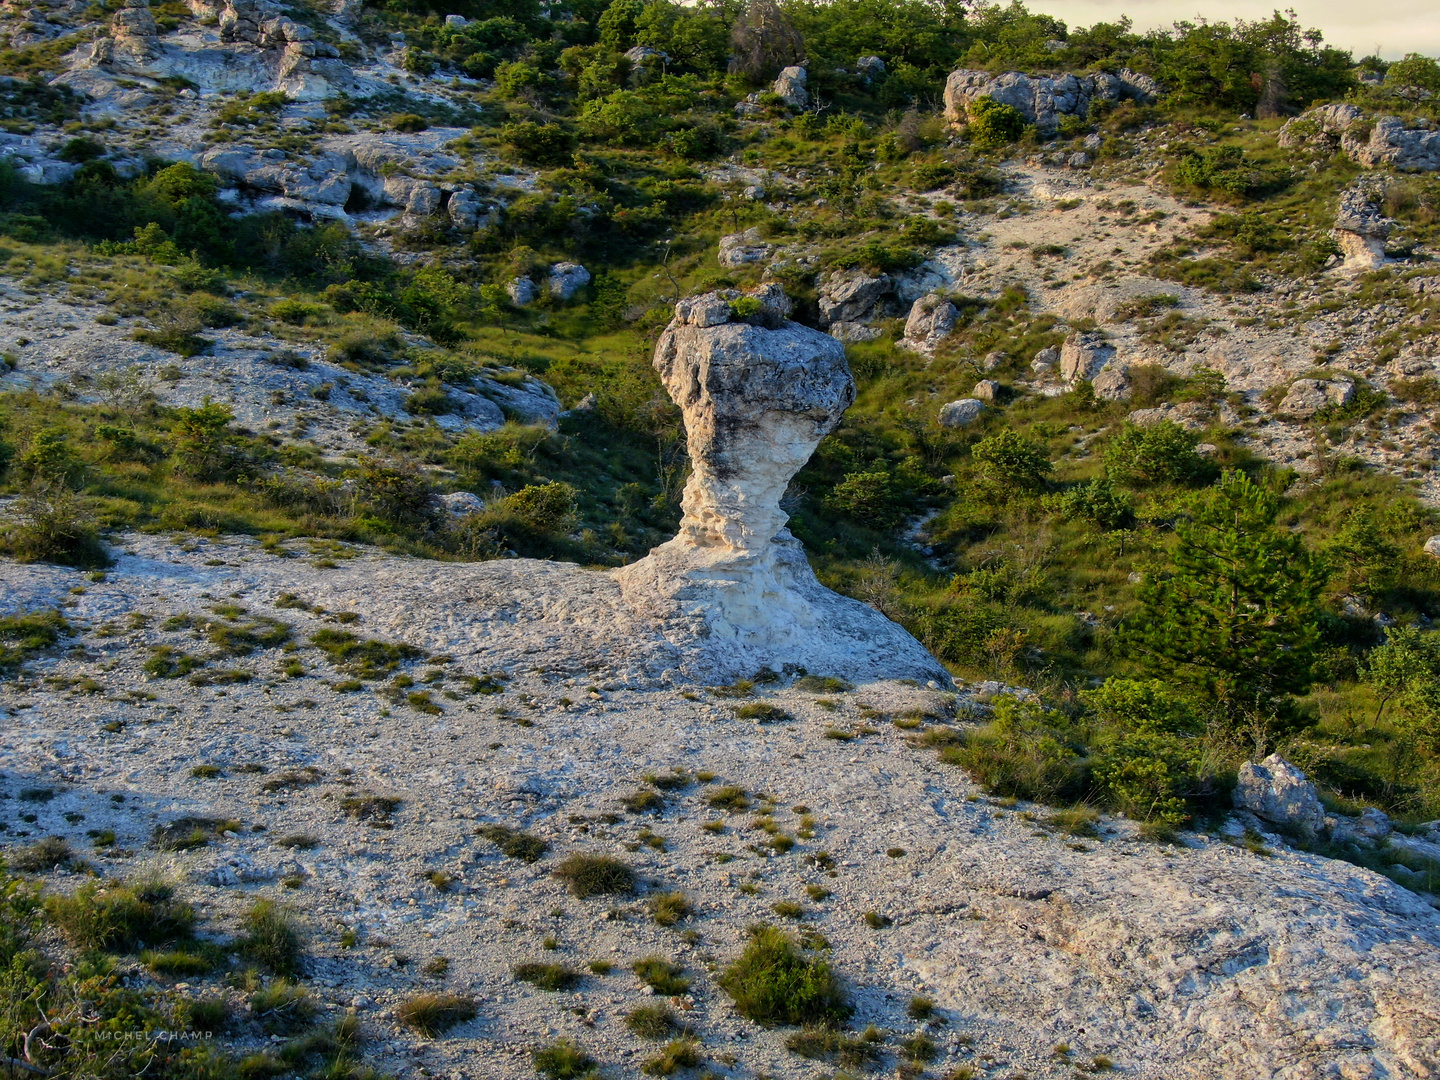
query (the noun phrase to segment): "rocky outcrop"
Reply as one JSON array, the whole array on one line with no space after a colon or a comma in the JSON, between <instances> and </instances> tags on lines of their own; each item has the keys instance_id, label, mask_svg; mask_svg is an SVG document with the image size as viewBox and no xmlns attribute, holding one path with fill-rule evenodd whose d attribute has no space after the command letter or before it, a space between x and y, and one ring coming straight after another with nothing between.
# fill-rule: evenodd
<instances>
[{"instance_id":1,"label":"rocky outcrop","mask_svg":"<svg viewBox=\"0 0 1440 1080\"><path fill-rule=\"evenodd\" d=\"M1263 820L1309 837L1320 835L1326 827L1325 814L1314 786L1300 770L1275 753L1257 764L1248 762L1240 766L1233 798L1235 807L1247 810Z\"/></svg>"},{"instance_id":2,"label":"rocky outcrop","mask_svg":"<svg viewBox=\"0 0 1440 1080\"><path fill-rule=\"evenodd\" d=\"M218 13L219 40L210 39L197 47L161 41L147 0L128 0L112 21L111 34L80 51L70 73L60 80L93 91L96 78L123 76L156 79L180 78L207 91L281 91L294 101L317 101L343 93L358 95L367 92L333 45L317 40L311 28L282 14L281 6L266 0L228 0Z\"/></svg>"},{"instance_id":3,"label":"rocky outcrop","mask_svg":"<svg viewBox=\"0 0 1440 1080\"><path fill-rule=\"evenodd\" d=\"M948 299L937 294L930 294L916 300L912 306L906 322L903 339L896 343L899 347L930 355L941 342L953 332L958 316L958 311Z\"/></svg>"},{"instance_id":4,"label":"rocky outcrop","mask_svg":"<svg viewBox=\"0 0 1440 1080\"><path fill-rule=\"evenodd\" d=\"M1059 358L1060 374L1064 381L1072 383L1093 379L1103 367L1111 361L1115 354L1115 348L1105 342L1098 333L1077 333L1069 336L1062 345Z\"/></svg>"},{"instance_id":5,"label":"rocky outcrop","mask_svg":"<svg viewBox=\"0 0 1440 1080\"><path fill-rule=\"evenodd\" d=\"M792 478L853 401L856 392L841 345L831 337L787 320L790 304L778 286L770 285L751 295L727 290L682 300L657 345L654 364L669 394L682 410L693 471L683 493L680 534L638 562L615 572L627 603L664 625L670 641L687 641L687 665L710 679L751 675L764 668L795 668L856 679L902 676L951 683L943 668L904 630L864 604L840 596L818 584L799 543L788 531L780 500Z\"/></svg>"},{"instance_id":6,"label":"rocky outcrop","mask_svg":"<svg viewBox=\"0 0 1440 1080\"><path fill-rule=\"evenodd\" d=\"M1296 379L1289 387L1277 410L1279 414L1308 420L1327 408L1347 405L1355 396L1355 387L1353 381L1341 380Z\"/></svg>"},{"instance_id":7,"label":"rocky outcrop","mask_svg":"<svg viewBox=\"0 0 1440 1080\"><path fill-rule=\"evenodd\" d=\"M772 84L771 91L782 99L787 106L796 109L804 109L809 103L809 96L807 88L807 73L805 68L797 66L784 67Z\"/></svg>"},{"instance_id":8,"label":"rocky outcrop","mask_svg":"<svg viewBox=\"0 0 1440 1080\"><path fill-rule=\"evenodd\" d=\"M769 257L771 248L763 239L758 228L751 228L742 232L721 236L717 260L720 265L727 268L736 268L764 261Z\"/></svg>"},{"instance_id":9,"label":"rocky outcrop","mask_svg":"<svg viewBox=\"0 0 1440 1080\"><path fill-rule=\"evenodd\" d=\"M1008 72L998 75L976 70L956 70L949 75L944 92L945 116L952 122L962 122L968 118L971 103L980 98L989 98L1015 108L1043 133L1052 132L1064 116L1086 117L1094 101L1115 102L1131 99L1145 104L1154 101L1161 91L1159 85L1150 77L1127 70L1117 75L1103 72L1087 75L1064 74L1055 76Z\"/></svg>"},{"instance_id":10,"label":"rocky outcrop","mask_svg":"<svg viewBox=\"0 0 1440 1080\"><path fill-rule=\"evenodd\" d=\"M1401 171L1440 171L1440 133L1433 121L1420 121L1410 127L1398 116L1371 117L1355 106L1341 103L1318 107L1288 121L1278 135L1280 146L1287 148L1305 147L1323 153L1341 151L1366 168L1389 166Z\"/></svg>"},{"instance_id":11,"label":"rocky outcrop","mask_svg":"<svg viewBox=\"0 0 1440 1080\"><path fill-rule=\"evenodd\" d=\"M1394 223L1383 215L1380 204L1383 193L1375 183L1361 183L1342 193L1333 233L1344 257L1343 269L1360 271L1378 268L1385 263L1385 244Z\"/></svg>"}]
</instances>

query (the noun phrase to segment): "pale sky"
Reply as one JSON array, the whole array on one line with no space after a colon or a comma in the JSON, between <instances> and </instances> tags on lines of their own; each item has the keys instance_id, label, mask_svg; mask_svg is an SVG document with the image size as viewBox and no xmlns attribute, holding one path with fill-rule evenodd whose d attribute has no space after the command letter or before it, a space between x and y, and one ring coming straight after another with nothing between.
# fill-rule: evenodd
<instances>
[{"instance_id":1,"label":"pale sky","mask_svg":"<svg viewBox=\"0 0 1440 1080\"><path fill-rule=\"evenodd\" d=\"M1200 16L1216 22L1240 17L1251 20L1268 17L1274 10L1293 6L1302 25L1321 29L1327 43L1352 50L1357 59L1377 50L1382 57L1395 60L1409 52L1440 56L1440 7L1435 0L1311 0L1292 4L1243 0L1027 0L1028 9L1064 20L1069 27L1087 26L1129 15L1139 31L1168 26L1178 20L1195 20Z\"/></svg>"}]
</instances>

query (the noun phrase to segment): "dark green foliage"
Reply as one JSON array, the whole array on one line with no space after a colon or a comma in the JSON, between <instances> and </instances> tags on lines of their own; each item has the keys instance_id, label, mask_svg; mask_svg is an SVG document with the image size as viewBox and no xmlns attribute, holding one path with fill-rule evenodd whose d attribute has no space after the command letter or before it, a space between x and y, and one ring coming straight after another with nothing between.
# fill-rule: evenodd
<instances>
[{"instance_id":1,"label":"dark green foliage","mask_svg":"<svg viewBox=\"0 0 1440 1080\"><path fill-rule=\"evenodd\" d=\"M969 131L972 144L982 150L999 150L1013 143L1020 138L1026 127L1025 117L1013 106L998 102L986 96L976 100L969 105Z\"/></svg>"},{"instance_id":2,"label":"dark green foliage","mask_svg":"<svg viewBox=\"0 0 1440 1080\"><path fill-rule=\"evenodd\" d=\"M1111 480L1135 486L1163 483L1186 483L1206 480L1214 475L1214 467L1194 449L1200 442L1199 435L1184 428L1169 419L1143 427L1127 422L1106 446L1104 457L1107 475Z\"/></svg>"},{"instance_id":3,"label":"dark green foliage","mask_svg":"<svg viewBox=\"0 0 1440 1080\"><path fill-rule=\"evenodd\" d=\"M790 1025L839 1025L853 1012L845 988L828 963L802 949L787 935L773 926L760 924L751 928L749 941L741 955L729 964L716 982L731 997L741 1015L765 1026Z\"/></svg>"},{"instance_id":4,"label":"dark green foliage","mask_svg":"<svg viewBox=\"0 0 1440 1080\"><path fill-rule=\"evenodd\" d=\"M568 886L573 894L581 899L603 895L621 895L633 893L637 881L633 869L624 862L610 856L577 854L568 857L557 866L553 874Z\"/></svg>"},{"instance_id":5,"label":"dark green foliage","mask_svg":"<svg viewBox=\"0 0 1440 1080\"><path fill-rule=\"evenodd\" d=\"M1327 577L1323 563L1308 552L1300 536L1277 527L1278 497L1239 472L1227 472L1216 486L1191 498L1188 519L1177 522L1173 570L1169 577L1149 576L1139 589L1142 611L1126 628L1126 639L1145 656L1154 674L1187 686L1215 705L1233 727L1251 732L1259 744L1288 724L1287 697L1308 688L1319 635L1314 609Z\"/></svg>"},{"instance_id":6,"label":"dark green foliage","mask_svg":"<svg viewBox=\"0 0 1440 1080\"><path fill-rule=\"evenodd\" d=\"M1053 468L1041 447L1023 437L1008 427L997 434L984 438L972 448L972 457L979 463L983 477L997 498L1008 498L1011 493L1037 490L1043 487Z\"/></svg>"},{"instance_id":7,"label":"dark green foliage","mask_svg":"<svg viewBox=\"0 0 1440 1080\"><path fill-rule=\"evenodd\" d=\"M537 836L504 825L490 824L477 827L476 832L496 845L506 856L530 863L538 861L548 849L548 842Z\"/></svg>"},{"instance_id":8,"label":"dark green foliage","mask_svg":"<svg viewBox=\"0 0 1440 1080\"><path fill-rule=\"evenodd\" d=\"M1106 478L1096 478L1087 484L1076 486L1064 492L1044 497L1044 504L1047 509L1069 520L1082 520L1098 530L1109 531L1125 528L1134 522L1134 501L1122 491L1118 491Z\"/></svg>"},{"instance_id":9,"label":"dark green foliage","mask_svg":"<svg viewBox=\"0 0 1440 1080\"><path fill-rule=\"evenodd\" d=\"M208 401L199 408L179 408L175 410L171 436L172 458L176 471L183 476L200 481L214 481L232 476L243 463L239 449L230 439L229 426L234 416L225 406Z\"/></svg>"},{"instance_id":10,"label":"dark green foliage","mask_svg":"<svg viewBox=\"0 0 1440 1080\"><path fill-rule=\"evenodd\" d=\"M1213 191L1235 198L1250 197L1283 187L1289 178L1286 174L1262 168L1246 161L1240 147L1219 146L1187 151L1180 156L1174 166L1174 179L1178 185L1208 192Z\"/></svg>"}]
</instances>

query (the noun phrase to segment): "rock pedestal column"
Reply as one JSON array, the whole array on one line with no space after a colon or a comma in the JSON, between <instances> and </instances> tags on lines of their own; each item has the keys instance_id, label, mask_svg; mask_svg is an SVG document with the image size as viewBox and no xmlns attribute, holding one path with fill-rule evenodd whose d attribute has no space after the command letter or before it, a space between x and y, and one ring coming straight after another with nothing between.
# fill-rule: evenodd
<instances>
[{"instance_id":1,"label":"rock pedestal column","mask_svg":"<svg viewBox=\"0 0 1440 1080\"><path fill-rule=\"evenodd\" d=\"M718 292L684 300L658 342L653 365L683 415L693 472L683 492L680 534L638 562L616 571L626 603L660 623L673 643L694 642L688 675L715 680L751 676L763 668L796 670L861 679L909 677L950 685L948 673L907 632L872 608L826 589L818 582L798 541L789 533L780 501L788 484L854 400L855 388L841 344L830 336L787 320L789 304L779 286L769 285L756 293Z\"/></svg>"}]
</instances>

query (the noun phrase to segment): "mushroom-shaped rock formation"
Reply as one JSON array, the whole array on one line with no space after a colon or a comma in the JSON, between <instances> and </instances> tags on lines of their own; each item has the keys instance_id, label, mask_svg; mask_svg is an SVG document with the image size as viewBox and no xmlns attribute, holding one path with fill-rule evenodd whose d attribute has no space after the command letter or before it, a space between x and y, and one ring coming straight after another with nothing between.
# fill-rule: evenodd
<instances>
[{"instance_id":1,"label":"mushroom-shaped rock formation","mask_svg":"<svg viewBox=\"0 0 1440 1080\"><path fill-rule=\"evenodd\" d=\"M748 677L765 668L797 670L856 679L909 678L952 684L943 667L906 631L869 606L835 593L819 584L798 541L789 533L780 501L789 482L854 401L855 388L841 344L831 337L786 319L790 306L779 286L768 285L756 293L716 292L682 301L657 345L654 363L669 394L682 409L693 471L682 498L683 517L678 535L636 563L616 571L626 603L661 626L664 637L681 650L688 675L709 679Z\"/></svg>"}]
</instances>

